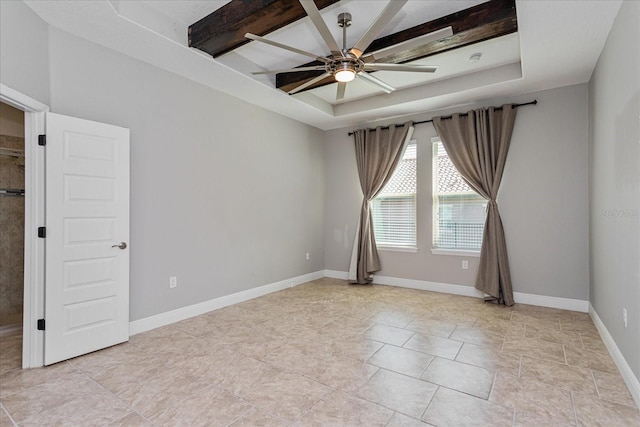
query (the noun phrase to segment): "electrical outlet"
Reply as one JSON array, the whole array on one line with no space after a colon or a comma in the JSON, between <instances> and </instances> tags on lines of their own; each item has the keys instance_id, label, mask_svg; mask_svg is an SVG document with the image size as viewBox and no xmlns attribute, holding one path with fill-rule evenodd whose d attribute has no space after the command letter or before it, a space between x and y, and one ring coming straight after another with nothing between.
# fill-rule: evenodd
<instances>
[{"instance_id":1,"label":"electrical outlet","mask_svg":"<svg viewBox=\"0 0 640 427\"><path fill-rule=\"evenodd\" d=\"M622 314L623 312L623 317L624 327L627 328L628 324L627 309L625 308L623 308Z\"/></svg>"},{"instance_id":2,"label":"electrical outlet","mask_svg":"<svg viewBox=\"0 0 640 427\"><path fill-rule=\"evenodd\" d=\"M177 277L175 276L171 276L169 279L169 288L176 288L177 286Z\"/></svg>"},{"instance_id":3,"label":"electrical outlet","mask_svg":"<svg viewBox=\"0 0 640 427\"><path fill-rule=\"evenodd\" d=\"M306 254L306 260L310 260L310 254L308 251Z\"/></svg>"},{"instance_id":4,"label":"electrical outlet","mask_svg":"<svg viewBox=\"0 0 640 427\"><path fill-rule=\"evenodd\" d=\"M468 260L462 260L462 268L463 270L467 270L468 268Z\"/></svg>"}]
</instances>

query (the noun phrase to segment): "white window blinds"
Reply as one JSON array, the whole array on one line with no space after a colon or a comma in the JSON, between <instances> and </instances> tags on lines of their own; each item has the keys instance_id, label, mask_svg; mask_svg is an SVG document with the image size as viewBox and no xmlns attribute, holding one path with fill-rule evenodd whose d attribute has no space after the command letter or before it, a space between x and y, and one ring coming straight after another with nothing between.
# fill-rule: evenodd
<instances>
[{"instance_id":1,"label":"white window blinds","mask_svg":"<svg viewBox=\"0 0 640 427\"><path fill-rule=\"evenodd\" d=\"M439 249L454 249L477 250L481 248L487 201L470 188L466 182L461 177L449 158L440 140L435 140L433 146L433 202L434 210L433 233L433 247Z\"/></svg>"},{"instance_id":2,"label":"white window blinds","mask_svg":"<svg viewBox=\"0 0 640 427\"><path fill-rule=\"evenodd\" d=\"M416 158L416 141L410 141L401 160L388 183L371 204L373 224L377 246L416 247L416 173L417 169Z\"/></svg>"}]
</instances>

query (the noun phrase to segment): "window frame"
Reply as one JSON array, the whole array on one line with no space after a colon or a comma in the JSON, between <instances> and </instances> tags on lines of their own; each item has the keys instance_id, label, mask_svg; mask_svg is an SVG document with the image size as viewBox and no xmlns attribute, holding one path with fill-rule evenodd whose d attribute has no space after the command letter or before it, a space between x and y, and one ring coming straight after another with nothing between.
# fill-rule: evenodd
<instances>
[{"instance_id":1,"label":"window frame","mask_svg":"<svg viewBox=\"0 0 640 427\"><path fill-rule=\"evenodd\" d=\"M438 157L436 153L437 144L442 143L442 139L436 136L431 138L432 174L432 186L431 190L432 212L432 232L431 253L435 255L464 256L462 257L480 257L481 248L476 249L468 248L453 248L437 247L436 245L439 229L439 193L437 192L438 182ZM473 191L465 193L460 193L461 196L468 195L475 195L486 201L481 195ZM485 208L485 216L486 214L486 206Z\"/></svg>"}]
</instances>

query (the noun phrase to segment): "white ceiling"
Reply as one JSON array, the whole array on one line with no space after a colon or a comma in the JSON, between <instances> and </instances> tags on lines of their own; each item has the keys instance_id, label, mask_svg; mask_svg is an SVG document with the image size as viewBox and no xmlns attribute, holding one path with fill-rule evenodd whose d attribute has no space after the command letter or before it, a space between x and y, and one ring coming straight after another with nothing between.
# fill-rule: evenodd
<instances>
[{"instance_id":1,"label":"white ceiling","mask_svg":"<svg viewBox=\"0 0 640 427\"><path fill-rule=\"evenodd\" d=\"M335 40L342 46L342 29L337 24L337 17L339 13L347 12L352 14L352 23L347 30L347 43L350 48L355 44L388 3L384 1L342 0L320 11ZM377 38L398 32L481 3L487 0L463 1L437 1L409 0ZM309 20L305 18L271 33L266 37L272 40L323 56L327 56L331 53ZM281 49L254 42L240 47L235 52L265 69L280 69L294 67L312 61L308 57L290 53Z\"/></svg>"},{"instance_id":2,"label":"white ceiling","mask_svg":"<svg viewBox=\"0 0 640 427\"><path fill-rule=\"evenodd\" d=\"M511 35L502 40L490 41L471 47L412 62L412 64L439 65L437 73L377 72L375 76L398 90L427 84L457 76L520 61L520 48L517 35ZM310 62L310 58L257 42L252 42L237 49L232 53L217 60L249 75L254 71L292 68ZM353 46L385 7L386 1L366 1L343 0L321 11L335 40L342 46L342 29L337 24L337 17L340 13L347 12L352 13L353 21L347 32L347 46ZM383 37L482 3L487 0L461 1L437 1L409 0L378 37ZM330 55L330 51L308 19L303 19L268 35L268 39L324 56ZM359 99L375 96L384 96L386 92L362 79L356 79L353 83L349 83L343 101L336 101L337 83L315 89L308 92L319 98L316 102L323 101L331 105L347 103ZM261 75L253 78L270 86L275 86L275 75ZM469 56L476 52L482 52L483 58L479 63L469 63Z\"/></svg>"},{"instance_id":3,"label":"white ceiling","mask_svg":"<svg viewBox=\"0 0 640 427\"><path fill-rule=\"evenodd\" d=\"M187 47L187 27L227 3L227 0L202 1L180 0L87 0L61 1L24 0L27 4L50 25L244 100L325 130L348 126L356 126L365 122L454 106L489 98L509 96L588 81L622 0L550 1L516 0L519 32L414 62L440 66L436 73L377 72L376 76L395 87L397 91L387 94L359 78L348 84L345 100L335 102L336 84L329 85L291 96L275 88L273 76L252 76L251 71L294 67L309 62L309 58L256 42L245 45L233 52L215 59L204 53ZM380 35L387 35L469 7L484 1L410 0L400 12ZM343 33L336 23L337 13L350 12L354 21L348 32L348 46L354 44L385 5L385 1L343 0L322 10L323 17L340 45ZM307 17L266 36L273 40L325 56L328 50ZM482 59L474 64L469 61L469 55L482 52Z\"/></svg>"}]
</instances>

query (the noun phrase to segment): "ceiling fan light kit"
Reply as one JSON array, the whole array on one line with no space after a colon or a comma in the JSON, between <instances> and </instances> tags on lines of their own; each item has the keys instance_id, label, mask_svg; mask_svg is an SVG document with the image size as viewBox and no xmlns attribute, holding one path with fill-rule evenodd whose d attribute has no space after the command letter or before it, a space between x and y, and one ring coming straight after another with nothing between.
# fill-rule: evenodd
<instances>
[{"instance_id":1,"label":"ceiling fan light kit","mask_svg":"<svg viewBox=\"0 0 640 427\"><path fill-rule=\"evenodd\" d=\"M349 68L345 67L345 68L335 72L334 77L338 82L342 82L346 83L351 81L355 79L356 73L355 71Z\"/></svg>"},{"instance_id":2,"label":"ceiling fan light kit","mask_svg":"<svg viewBox=\"0 0 640 427\"><path fill-rule=\"evenodd\" d=\"M337 82L349 82L355 79L356 75L364 70L364 64L360 61L350 56L347 52L344 57L335 59L330 63L326 65L327 72L331 73Z\"/></svg>"},{"instance_id":3,"label":"ceiling fan light kit","mask_svg":"<svg viewBox=\"0 0 640 427\"><path fill-rule=\"evenodd\" d=\"M325 64L308 67L301 67L285 70L275 70L259 71L251 74L277 74L285 72L324 71L324 73L290 90L288 94L294 94L312 86L331 76L338 82L336 100L343 99L347 83L352 81L357 77L377 86L387 94L396 89L370 74L369 71L393 71L433 73L437 70L437 66L385 63L376 62L401 51L410 50L433 41L453 35L451 27L444 28L425 35L415 40L409 40L381 50L363 55L368 47L405 4L408 0L391 0L355 45L349 50L346 45L346 32L352 21L351 13L339 13L338 18L338 26L342 28L343 36L343 47L340 48L329 30L313 0L299 0L316 29L325 42L331 54L324 56L311 53L248 33L244 37L316 59Z\"/></svg>"}]
</instances>

